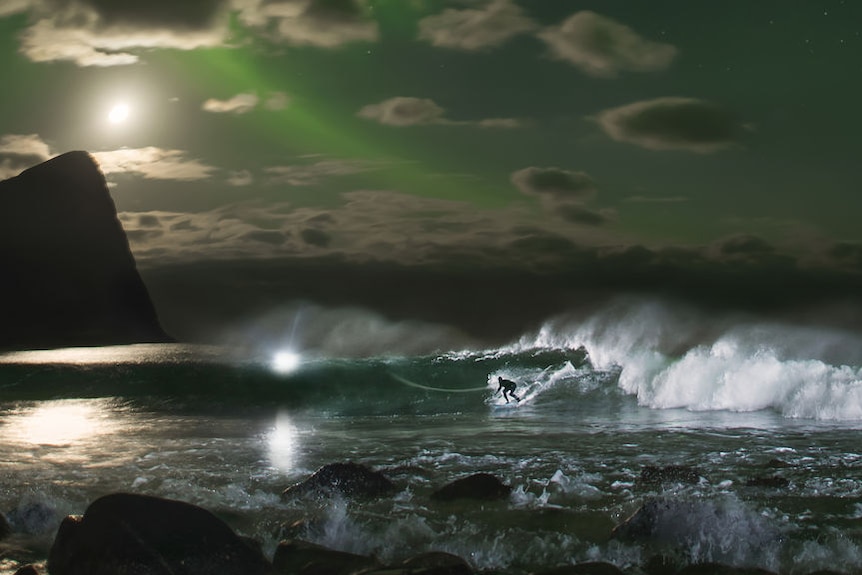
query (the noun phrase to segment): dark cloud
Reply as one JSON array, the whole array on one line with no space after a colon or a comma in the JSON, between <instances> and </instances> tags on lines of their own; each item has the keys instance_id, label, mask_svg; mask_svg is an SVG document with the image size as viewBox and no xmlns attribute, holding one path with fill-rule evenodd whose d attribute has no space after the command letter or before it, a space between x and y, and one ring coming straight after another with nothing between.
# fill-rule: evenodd
<instances>
[{"instance_id":1,"label":"dark cloud","mask_svg":"<svg viewBox=\"0 0 862 575\"><path fill-rule=\"evenodd\" d=\"M215 19L223 15L227 2L223 0L183 0L179 3L175 0L148 0L144 2L132 0L79 0L79 4L91 6L102 18L106 26L121 24L133 24L151 27L182 27L190 29L200 29L209 28ZM68 4L68 2L57 2L57 4Z\"/></svg>"},{"instance_id":2,"label":"dark cloud","mask_svg":"<svg viewBox=\"0 0 862 575\"><path fill-rule=\"evenodd\" d=\"M593 210L577 204L567 203L558 206L558 213L566 220L578 224L596 226L600 226L609 223L615 215L614 211L606 210Z\"/></svg>"},{"instance_id":3,"label":"dark cloud","mask_svg":"<svg viewBox=\"0 0 862 575\"><path fill-rule=\"evenodd\" d=\"M529 167L515 172L511 176L511 181L522 193L551 198L558 201L583 201L595 194L595 185L592 179L586 173L566 170L554 167L545 168Z\"/></svg>"},{"instance_id":4,"label":"dark cloud","mask_svg":"<svg viewBox=\"0 0 862 575\"><path fill-rule=\"evenodd\" d=\"M334 21L351 21L359 19L365 14L365 10L364 6L355 0L312 0L305 10L304 15L316 19Z\"/></svg>"},{"instance_id":5,"label":"dark cloud","mask_svg":"<svg viewBox=\"0 0 862 575\"><path fill-rule=\"evenodd\" d=\"M750 234L741 234L721 240L717 245L718 251L721 255L732 256L745 256L770 254L775 252L775 247L764 239Z\"/></svg>"},{"instance_id":6,"label":"dark cloud","mask_svg":"<svg viewBox=\"0 0 862 575\"><path fill-rule=\"evenodd\" d=\"M331 241L331 236L325 231L314 228L305 228L300 234L303 240L306 244L318 247L328 247Z\"/></svg>"},{"instance_id":7,"label":"dark cloud","mask_svg":"<svg viewBox=\"0 0 862 575\"><path fill-rule=\"evenodd\" d=\"M553 56L566 61L590 75L598 77L614 77L621 71L651 72L665 69L670 65L678 51L672 45L648 40L643 38L630 28L609 18L590 11L582 11L573 15L559 25L544 29L538 35L549 47Z\"/></svg>"},{"instance_id":8,"label":"dark cloud","mask_svg":"<svg viewBox=\"0 0 862 575\"><path fill-rule=\"evenodd\" d=\"M280 245L284 243L286 239L285 233L280 231L270 230L253 230L255 231L250 231L243 234L240 239L245 239L272 245Z\"/></svg>"},{"instance_id":9,"label":"dark cloud","mask_svg":"<svg viewBox=\"0 0 862 575\"><path fill-rule=\"evenodd\" d=\"M149 214L142 214L138 216L138 226L142 228L157 228L161 227L161 223L159 218L157 216Z\"/></svg>"},{"instance_id":10,"label":"dark cloud","mask_svg":"<svg viewBox=\"0 0 862 575\"><path fill-rule=\"evenodd\" d=\"M602 111L597 117L598 124L612 139L633 144L652 150L681 150L702 153L712 153L732 146L737 142L741 127L731 114L720 106L711 102L690 98L665 97L652 100L637 102L627 105Z\"/></svg>"}]
</instances>

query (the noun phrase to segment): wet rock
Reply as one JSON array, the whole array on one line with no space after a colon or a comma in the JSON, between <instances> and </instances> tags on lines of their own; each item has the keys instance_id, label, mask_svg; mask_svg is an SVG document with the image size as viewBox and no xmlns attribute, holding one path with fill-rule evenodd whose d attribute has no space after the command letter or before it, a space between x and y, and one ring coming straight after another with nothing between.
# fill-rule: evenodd
<instances>
[{"instance_id":1,"label":"wet rock","mask_svg":"<svg viewBox=\"0 0 862 575\"><path fill-rule=\"evenodd\" d=\"M114 575L121 573L140 575L211 575L263 575L270 572L270 565L262 555L239 537L221 520L207 510L184 502L141 495L118 493L101 497L89 505L83 516L68 516L62 522L49 553L47 568L52 575Z\"/></svg>"},{"instance_id":2,"label":"wet rock","mask_svg":"<svg viewBox=\"0 0 862 575\"><path fill-rule=\"evenodd\" d=\"M776 469L787 468L793 467L793 465L777 458L774 458L766 463L765 467L770 468Z\"/></svg>"},{"instance_id":3,"label":"wet rock","mask_svg":"<svg viewBox=\"0 0 862 575\"><path fill-rule=\"evenodd\" d=\"M676 575L777 575L770 571L758 568L736 567L726 565L718 563L702 563L687 566L680 570Z\"/></svg>"},{"instance_id":4,"label":"wet rock","mask_svg":"<svg viewBox=\"0 0 862 575\"><path fill-rule=\"evenodd\" d=\"M640 483L651 485L659 485L665 483L698 484L702 476L697 469L689 466L670 465L665 467L647 466L642 469L639 479Z\"/></svg>"},{"instance_id":5,"label":"wet rock","mask_svg":"<svg viewBox=\"0 0 862 575\"><path fill-rule=\"evenodd\" d=\"M289 498L306 495L313 492L337 492L349 497L377 497L391 494L397 490L396 486L384 475L363 465L348 462L330 464L322 467L306 480L288 488L281 494L285 498Z\"/></svg>"},{"instance_id":6,"label":"wet rock","mask_svg":"<svg viewBox=\"0 0 862 575\"><path fill-rule=\"evenodd\" d=\"M747 480L745 485L748 487L761 487L782 489L788 487L789 481L785 478L778 476L763 476L761 477L754 477Z\"/></svg>"},{"instance_id":7,"label":"wet rock","mask_svg":"<svg viewBox=\"0 0 862 575\"><path fill-rule=\"evenodd\" d=\"M331 549L317 544L299 540L287 540L279 543L273 559L273 567L276 573L282 575L346 575L379 567L380 563L375 558Z\"/></svg>"},{"instance_id":8,"label":"wet rock","mask_svg":"<svg viewBox=\"0 0 862 575\"><path fill-rule=\"evenodd\" d=\"M4 514L0 513L0 539L3 539L9 536L12 532L12 528L10 524L6 518Z\"/></svg>"},{"instance_id":9,"label":"wet rock","mask_svg":"<svg viewBox=\"0 0 862 575\"><path fill-rule=\"evenodd\" d=\"M676 575L682 564L677 558L666 555L653 555L643 564L642 569L646 575Z\"/></svg>"},{"instance_id":10,"label":"wet rock","mask_svg":"<svg viewBox=\"0 0 862 575\"><path fill-rule=\"evenodd\" d=\"M406 560L401 564L401 568L407 573L418 575L471 575L475 572L466 561L460 557L448 553L440 552L429 552L414 556Z\"/></svg>"},{"instance_id":11,"label":"wet rock","mask_svg":"<svg viewBox=\"0 0 862 575\"><path fill-rule=\"evenodd\" d=\"M21 567L14 572L14 575L39 575L39 572L34 565L30 564Z\"/></svg>"},{"instance_id":12,"label":"wet rock","mask_svg":"<svg viewBox=\"0 0 862 575\"><path fill-rule=\"evenodd\" d=\"M511 492L511 487L504 484L495 476L485 473L478 473L453 481L431 494L431 499L439 501L450 501L460 499L470 499L488 501L503 499L507 498Z\"/></svg>"},{"instance_id":13,"label":"wet rock","mask_svg":"<svg viewBox=\"0 0 862 575\"><path fill-rule=\"evenodd\" d=\"M624 572L614 565L609 563L601 562L588 562L579 564L563 566L540 571L532 575L624 575Z\"/></svg>"}]
</instances>

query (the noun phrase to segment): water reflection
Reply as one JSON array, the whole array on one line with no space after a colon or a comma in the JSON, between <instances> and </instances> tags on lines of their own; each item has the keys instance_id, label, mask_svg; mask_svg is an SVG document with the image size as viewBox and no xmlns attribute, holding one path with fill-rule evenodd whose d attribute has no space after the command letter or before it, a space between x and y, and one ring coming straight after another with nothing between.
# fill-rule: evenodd
<instances>
[{"instance_id":1,"label":"water reflection","mask_svg":"<svg viewBox=\"0 0 862 575\"><path fill-rule=\"evenodd\" d=\"M267 437L268 455L270 463L279 470L286 471L292 470L296 462L300 441L298 428L286 412L279 412L276 418L275 425L269 432Z\"/></svg>"},{"instance_id":2,"label":"water reflection","mask_svg":"<svg viewBox=\"0 0 862 575\"><path fill-rule=\"evenodd\" d=\"M23 446L69 446L92 440L102 436L117 432L121 426L112 413L116 408L109 399L67 399L46 401L31 405L15 408L1 420L4 440Z\"/></svg>"}]
</instances>

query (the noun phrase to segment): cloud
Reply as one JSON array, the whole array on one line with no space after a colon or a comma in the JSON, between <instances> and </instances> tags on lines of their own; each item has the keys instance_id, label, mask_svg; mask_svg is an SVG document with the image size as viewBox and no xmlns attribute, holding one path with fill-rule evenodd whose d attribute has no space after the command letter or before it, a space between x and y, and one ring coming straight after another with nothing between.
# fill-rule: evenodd
<instances>
[{"instance_id":1,"label":"cloud","mask_svg":"<svg viewBox=\"0 0 862 575\"><path fill-rule=\"evenodd\" d=\"M289 96L283 92L274 92L269 94L263 105L265 109L273 111L279 111L287 108L290 101Z\"/></svg>"},{"instance_id":2,"label":"cloud","mask_svg":"<svg viewBox=\"0 0 862 575\"><path fill-rule=\"evenodd\" d=\"M272 40L293 45L304 45L325 48L334 48L350 42L374 42L379 38L378 24L368 16L370 11L364 2L359 0L282 0L278 1L256 0L234 0L234 4L239 10L239 18L243 23L264 33Z\"/></svg>"},{"instance_id":3,"label":"cloud","mask_svg":"<svg viewBox=\"0 0 862 575\"><path fill-rule=\"evenodd\" d=\"M96 159L103 173L107 174L126 173L139 175L147 179L154 179L188 181L208 179L217 168L208 165L196 160L185 158L185 152L178 150L168 150L155 147L124 149L102 152L95 152L91 155Z\"/></svg>"},{"instance_id":4,"label":"cloud","mask_svg":"<svg viewBox=\"0 0 862 575\"><path fill-rule=\"evenodd\" d=\"M570 63L589 75L608 78L614 77L621 71L650 72L663 70L670 66L677 52L676 48L669 44L650 41L643 38L630 28L609 18L590 11L582 11L573 15L557 26L549 27L541 31L538 35L549 47L553 56Z\"/></svg>"},{"instance_id":5,"label":"cloud","mask_svg":"<svg viewBox=\"0 0 862 575\"><path fill-rule=\"evenodd\" d=\"M664 97L656 99L638 102L600 112L596 118L599 125L608 136L617 141L629 143L651 150L680 150L701 153L712 153L731 147L736 143L741 127L731 114L717 104L699 99L676 97Z\"/></svg>"},{"instance_id":6,"label":"cloud","mask_svg":"<svg viewBox=\"0 0 862 575\"><path fill-rule=\"evenodd\" d=\"M351 175L368 171L378 167L377 163L371 162L340 160L322 160L312 164L304 164L268 167L265 171L268 176L267 184L287 184L293 186L310 186L319 184L325 178Z\"/></svg>"},{"instance_id":7,"label":"cloud","mask_svg":"<svg viewBox=\"0 0 862 575\"><path fill-rule=\"evenodd\" d=\"M358 117L374 121L384 125L403 127L423 125L448 125L477 126L481 128L502 129L510 129L519 127L524 124L519 120L511 118L491 118L474 121L464 120L453 120L445 117L445 110L431 99L399 96L391 98L376 104L365 105L357 114Z\"/></svg>"},{"instance_id":8,"label":"cloud","mask_svg":"<svg viewBox=\"0 0 862 575\"><path fill-rule=\"evenodd\" d=\"M202 104L202 110L215 113L226 113L243 114L251 111L257 106L259 99L256 94L250 93L240 93L227 100L208 99Z\"/></svg>"},{"instance_id":9,"label":"cloud","mask_svg":"<svg viewBox=\"0 0 862 575\"><path fill-rule=\"evenodd\" d=\"M439 123L443 120L444 110L432 100L412 97L394 97L377 104L366 105L357 113L359 117L376 121L382 124L401 127L406 126L425 125Z\"/></svg>"},{"instance_id":10,"label":"cloud","mask_svg":"<svg viewBox=\"0 0 862 575\"><path fill-rule=\"evenodd\" d=\"M207 99L202 105L202 110L214 113L223 113L244 114L254 110L261 104L261 99L254 93L240 93L226 100L220 100L213 98ZM289 98L285 92L271 92L262 103L263 108L272 111L277 111L285 109L289 102Z\"/></svg>"},{"instance_id":11,"label":"cloud","mask_svg":"<svg viewBox=\"0 0 862 575\"><path fill-rule=\"evenodd\" d=\"M215 0L177 3L170 0L155 0L146 2L89 0L70 2L59 0L34 0L28 4L27 10L32 24L20 35L20 50L29 59L37 62L70 61L80 66L111 66L132 64L138 61L137 51L155 48L167 48L184 50L223 45L228 35L228 6L224 0Z\"/></svg>"},{"instance_id":12,"label":"cloud","mask_svg":"<svg viewBox=\"0 0 862 575\"><path fill-rule=\"evenodd\" d=\"M53 155L48 145L36 134L9 134L0 137L0 180L16 176L22 171L34 165L47 160Z\"/></svg>"},{"instance_id":13,"label":"cloud","mask_svg":"<svg viewBox=\"0 0 862 575\"><path fill-rule=\"evenodd\" d=\"M227 183L232 186L239 187L246 187L252 184L254 180L253 174L247 170L238 170L230 173L227 180Z\"/></svg>"},{"instance_id":14,"label":"cloud","mask_svg":"<svg viewBox=\"0 0 862 575\"><path fill-rule=\"evenodd\" d=\"M498 46L515 36L534 30L538 27L532 20L524 15L520 7L510 0L493 0L480 9L446 9L442 13L424 18L419 22L419 38L428 41L435 46L470 51L476 51Z\"/></svg>"},{"instance_id":15,"label":"cloud","mask_svg":"<svg viewBox=\"0 0 862 575\"><path fill-rule=\"evenodd\" d=\"M522 193L548 198L557 201L585 201L595 194L595 184L587 173L570 171L554 167L547 168L529 167L513 172L510 178L512 182Z\"/></svg>"}]
</instances>

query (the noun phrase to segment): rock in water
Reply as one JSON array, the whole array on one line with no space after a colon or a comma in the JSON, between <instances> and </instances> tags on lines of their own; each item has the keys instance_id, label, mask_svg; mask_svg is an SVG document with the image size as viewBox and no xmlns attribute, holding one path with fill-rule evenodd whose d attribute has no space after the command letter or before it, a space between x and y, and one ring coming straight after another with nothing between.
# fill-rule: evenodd
<instances>
[{"instance_id":1,"label":"rock in water","mask_svg":"<svg viewBox=\"0 0 862 575\"><path fill-rule=\"evenodd\" d=\"M337 492L349 497L376 497L386 495L395 491L396 487L386 476L363 465L351 462L328 464L318 469L314 474L304 481L288 488L283 493L283 497L290 498L316 492L320 493Z\"/></svg>"},{"instance_id":2,"label":"rock in water","mask_svg":"<svg viewBox=\"0 0 862 575\"><path fill-rule=\"evenodd\" d=\"M498 478L486 473L478 473L453 481L430 495L432 499L440 501L450 501L458 499L469 499L489 501L507 498L511 492L511 487L503 484Z\"/></svg>"},{"instance_id":3,"label":"rock in water","mask_svg":"<svg viewBox=\"0 0 862 575\"><path fill-rule=\"evenodd\" d=\"M160 326L147 290L139 274L104 178L93 158L85 152L69 152L26 170L16 177L0 182L0 267L3 279L0 286L0 348L39 348L171 341Z\"/></svg>"},{"instance_id":4,"label":"rock in water","mask_svg":"<svg viewBox=\"0 0 862 575\"><path fill-rule=\"evenodd\" d=\"M137 575L262 575L270 572L271 567L260 551L242 540L223 522L208 511L184 502L133 494L118 493L105 496L91 503L82 517L68 516L61 525L48 556L48 570L53 575L115 575L121 573L133 573Z\"/></svg>"}]
</instances>

